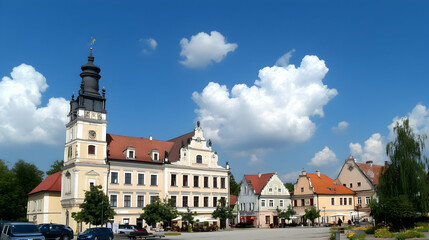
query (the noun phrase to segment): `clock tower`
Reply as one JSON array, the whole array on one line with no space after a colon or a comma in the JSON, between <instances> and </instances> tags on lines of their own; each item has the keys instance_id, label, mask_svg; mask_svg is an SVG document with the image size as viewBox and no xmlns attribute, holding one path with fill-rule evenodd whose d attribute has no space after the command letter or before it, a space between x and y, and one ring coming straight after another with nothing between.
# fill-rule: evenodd
<instances>
[{"instance_id":1,"label":"clock tower","mask_svg":"<svg viewBox=\"0 0 429 240\"><path fill-rule=\"evenodd\" d=\"M106 186L108 174L108 166L106 162L107 156L106 127L107 127L105 103L106 105L105 91L103 87L101 95L99 91L100 68L94 64L94 59L91 48L87 63L82 65L81 82L77 98L73 95L70 102L70 111L68 115L68 122L66 125L66 139L64 155L64 165L62 173L62 189L61 194L62 216L65 220L66 224L71 226L75 230L72 226L76 223L71 217L71 212L79 212L79 206L83 201L84 197L84 193L90 189L91 185L101 185L106 193Z\"/></svg>"}]
</instances>

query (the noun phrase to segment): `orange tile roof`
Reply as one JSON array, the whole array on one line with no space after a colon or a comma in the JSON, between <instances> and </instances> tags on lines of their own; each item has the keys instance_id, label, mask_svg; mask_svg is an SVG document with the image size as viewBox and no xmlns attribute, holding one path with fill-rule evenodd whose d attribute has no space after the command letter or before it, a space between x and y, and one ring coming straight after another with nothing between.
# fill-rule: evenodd
<instances>
[{"instance_id":1,"label":"orange tile roof","mask_svg":"<svg viewBox=\"0 0 429 240\"><path fill-rule=\"evenodd\" d=\"M40 192L60 192L61 190L61 171L58 172L53 174L52 174L47 177L35 188L29 193L27 194L29 195L34 194Z\"/></svg>"},{"instance_id":2,"label":"orange tile roof","mask_svg":"<svg viewBox=\"0 0 429 240\"><path fill-rule=\"evenodd\" d=\"M355 194L354 191L353 191L346 187L342 185L336 185L334 180L327 176L323 174L320 174L320 177L315 174L311 173L307 173L307 177L310 178L312 186L313 187L316 194L334 195Z\"/></svg>"},{"instance_id":3,"label":"orange tile roof","mask_svg":"<svg viewBox=\"0 0 429 240\"><path fill-rule=\"evenodd\" d=\"M263 188L267 183L270 178L275 174L273 173L267 173L265 174L261 174L261 176L260 178L258 174L252 175L245 175L245 177L246 181L250 182L251 187L254 189L256 194L260 194Z\"/></svg>"},{"instance_id":4,"label":"orange tile roof","mask_svg":"<svg viewBox=\"0 0 429 240\"><path fill-rule=\"evenodd\" d=\"M237 196L235 195L230 195L230 206L232 206L236 204L237 200Z\"/></svg>"},{"instance_id":5,"label":"orange tile roof","mask_svg":"<svg viewBox=\"0 0 429 240\"><path fill-rule=\"evenodd\" d=\"M359 166L368 178L372 181L374 185L378 185L379 181L379 177L383 166L381 165L376 165L372 164L372 166L369 165L365 163L358 163Z\"/></svg>"},{"instance_id":6,"label":"orange tile roof","mask_svg":"<svg viewBox=\"0 0 429 240\"><path fill-rule=\"evenodd\" d=\"M151 162L156 163L163 163L165 156L165 151L169 152L172 148L174 143L172 142L156 140L152 140L145 138L132 137L116 135L111 134L107 134L106 138L108 147L108 159L121 160L129 160L123 152L129 147L135 148L135 161ZM155 149L159 151L159 157L160 161L153 161L150 152Z\"/></svg>"},{"instance_id":7,"label":"orange tile roof","mask_svg":"<svg viewBox=\"0 0 429 240\"><path fill-rule=\"evenodd\" d=\"M169 142L174 142L174 144L169 153L169 160L172 162L178 161L180 157L180 150L182 147L182 143L183 145L184 146L188 146L188 139L192 138L195 134L195 132L193 131L186 134L180 136L173 139L169 140Z\"/></svg>"}]
</instances>

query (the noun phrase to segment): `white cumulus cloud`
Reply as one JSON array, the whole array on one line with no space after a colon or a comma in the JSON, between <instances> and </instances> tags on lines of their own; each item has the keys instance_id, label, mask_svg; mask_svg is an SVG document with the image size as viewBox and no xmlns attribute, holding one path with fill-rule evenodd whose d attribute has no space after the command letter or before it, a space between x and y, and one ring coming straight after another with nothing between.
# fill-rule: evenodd
<instances>
[{"instance_id":1,"label":"white cumulus cloud","mask_svg":"<svg viewBox=\"0 0 429 240\"><path fill-rule=\"evenodd\" d=\"M286 182L290 182L294 183L296 182L298 178L301 173L301 171L295 171L281 175L281 179Z\"/></svg>"},{"instance_id":2,"label":"white cumulus cloud","mask_svg":"<svg viewBox=\"0 0 429 240\"><path fill-rule=\"evenodd\" d=\"M324 116L323 108L337 93L337 89L329 89L322 81L328 71L324 61L315 56L305 56L298 68L291 64L286 67L273 66L264 68L259 71L259 80L255 81L253 86L248 86L244 84L236 84L230 92L226 86L211 82L205 87L201 93L194 92L192 98L199 108L195 110L207 136L226 149L233 149L234 151L264 149L282 147L295 143L303 142L311 138L316 128L311 119L312 116Z\"/></svg>"},{"instance_id":3,"label":"white cumulus cloud","mask_svg":"<svg viewBox=\"0 0 429 240\"><path fill-rule=\"evenodd\" d=\"M23 64L13 68L10 77L4 76L0 82L0 143L28 143L35 142L47 144L54 144L63 143L63 137L65 132L64 125L67 120L67 115L69 108L68 102L63 98L51 98L46 106L39 106L41 103L42 94L48 87L45 77L29 65Z\"/></svg>"},{"instance_id":4,"label":"white cumulus cloud","mask_svg":"<svg viewBox=\"0 0 429 240\"><path fill-rule=\"evenodd\" d=\"M366 140L363 149L361 144L357 143L350 143L349 148L350 146L350 151L353 156L358 159L362 159L363 162L369 161L373 161L376 164L383 165L385 160L386 162L388 159L386 155L385 147L386 145L382 136L378 133L373 133L371 137Z\"/></svg>"},{"instance_id":5,"label":"white cumulus cloud","mask_svg":"<svg viewBox=\"0 0 429 240\"><path fill-rule=\"evenodd\" d=\"M142 45L143 43L143 47L144 46L142 51L145 55L146 54L150 53L150 51L155 51L158 45L157 41L156 40L152 38L149 38L145 39L143 38L139 40Z\"/></svg>"},{"instance_id":6,"label":"white cumulus cloud","mask_svg":"<svg viewBox=\"0 0 429 240\"><path fill-rule=\"evenodd\" d=\"M287 67L289 64L290 58L292 57L292 53L296 52L295 51L295 49L292 49L292 50L288 52L281 57L277 60L275 65L282 67Z\"/></svg>"},{"instance_id":7,"label":"white cumulus cloud","mask_svg":"<svg viewBox=\"0 0 429 240\"><path fill-rule=\"evenodd\" d=\"M324 146L326 147L322 150L316 153L314 156L308 164L308 165L313 166L319 166L332 165L338 162L338 160L335 153L330 149L326 146Z\"/></svg>"},{"instance_id":8,"label":"white cumulus cloud","mask_svg":"<svg viewBox=\"0 0 429 240\"><path fill-rule=\"evenodd\" d=\"M342 121L338 123L337 126L334 126L330 129L334 132L344 132L346 129L347 131L347 129L349 125L349 123L345 121Z\"/></svg>"},{"instance_id":9,"label":"white cumulus cloud","mask_svg":"<svg viewBox=\"0 0 429 240\"><path fill-rule=\"evenodd\" d=\"M180 55L186 59L179 62L184 65L191 68L203 68L212 63L213 61L218 63L230 52L232 52L239 46L235 43L226 43L225 38L222 34L216 31L212 31L209 36L207 33L201 32L191 37L190 42L187 38L183 38L180 43L182 49Z\"/></svg>"},{"instance_id":10,"label":"white cumulus cloud","mask_svg":"<svg viewBox=\"0 0 429 240\"><path fill-rule=\"evenodd\" d=\"M421 104L417 104L412 110L412 111L405 116L409 119L409 122L410 126L415 134L424 134L429 135L429 110L425 106ZM398 117L398 116L393 119L391 124L388 126L389 132L390 130L389 136L389 140L393 140L395 136L393 130L394 127L396 126L397 122L402 123L403 118L405 117Z\"/></svg>"}]
</instances>

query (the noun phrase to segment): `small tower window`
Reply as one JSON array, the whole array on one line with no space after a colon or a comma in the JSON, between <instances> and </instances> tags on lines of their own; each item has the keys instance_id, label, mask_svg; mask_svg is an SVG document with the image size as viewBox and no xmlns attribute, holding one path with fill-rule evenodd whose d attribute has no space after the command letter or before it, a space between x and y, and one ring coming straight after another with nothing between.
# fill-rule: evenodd
<instances>
[{"instance_id":1,"label":"small tower window","mask_svg":"<svg viewBox=\"0 0 429 240\"><path fill-rule=\"evenodd\" d=\"M197 155L196 158L196 163L200 163L201 165L202 161L202 156L201 155Z\"/></svg>"},{"instance_id":2,"label":"small tower window","mask_svg":"<svg viewBox=\"0 0 429 240\"><path fill-rule=\"evenodd\" d=\"M93 145L89 145L88 148L88 154L91 155L95 155L95 146Z\"/></svg>"}]
</instances>

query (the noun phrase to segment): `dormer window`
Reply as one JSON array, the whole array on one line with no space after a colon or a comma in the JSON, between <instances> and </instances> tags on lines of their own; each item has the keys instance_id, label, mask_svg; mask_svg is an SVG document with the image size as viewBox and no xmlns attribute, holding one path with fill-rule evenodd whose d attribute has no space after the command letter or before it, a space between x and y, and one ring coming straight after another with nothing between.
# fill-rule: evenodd
<instances>
[{"instance_id":1,"label":"dormer window","mask_svg":"<svg viewBox=\"0 0 429 240\"><path fill-rule=\"evenodd\" d=\"M152 160L155 161L159 161L159 150L155 149L153 149L151 153Z\"/></svg>"},{"instance_id":2,"label":"dormer window","mask_svg":"<svg viewBox=\"0 0 429 240\"><path fill-rule=\"evenodd\" d=\"M135 159L135 148L133 147L126 147L128 148L124 150L125 157L128 159Z\"/></svg>"}]
</instances>

